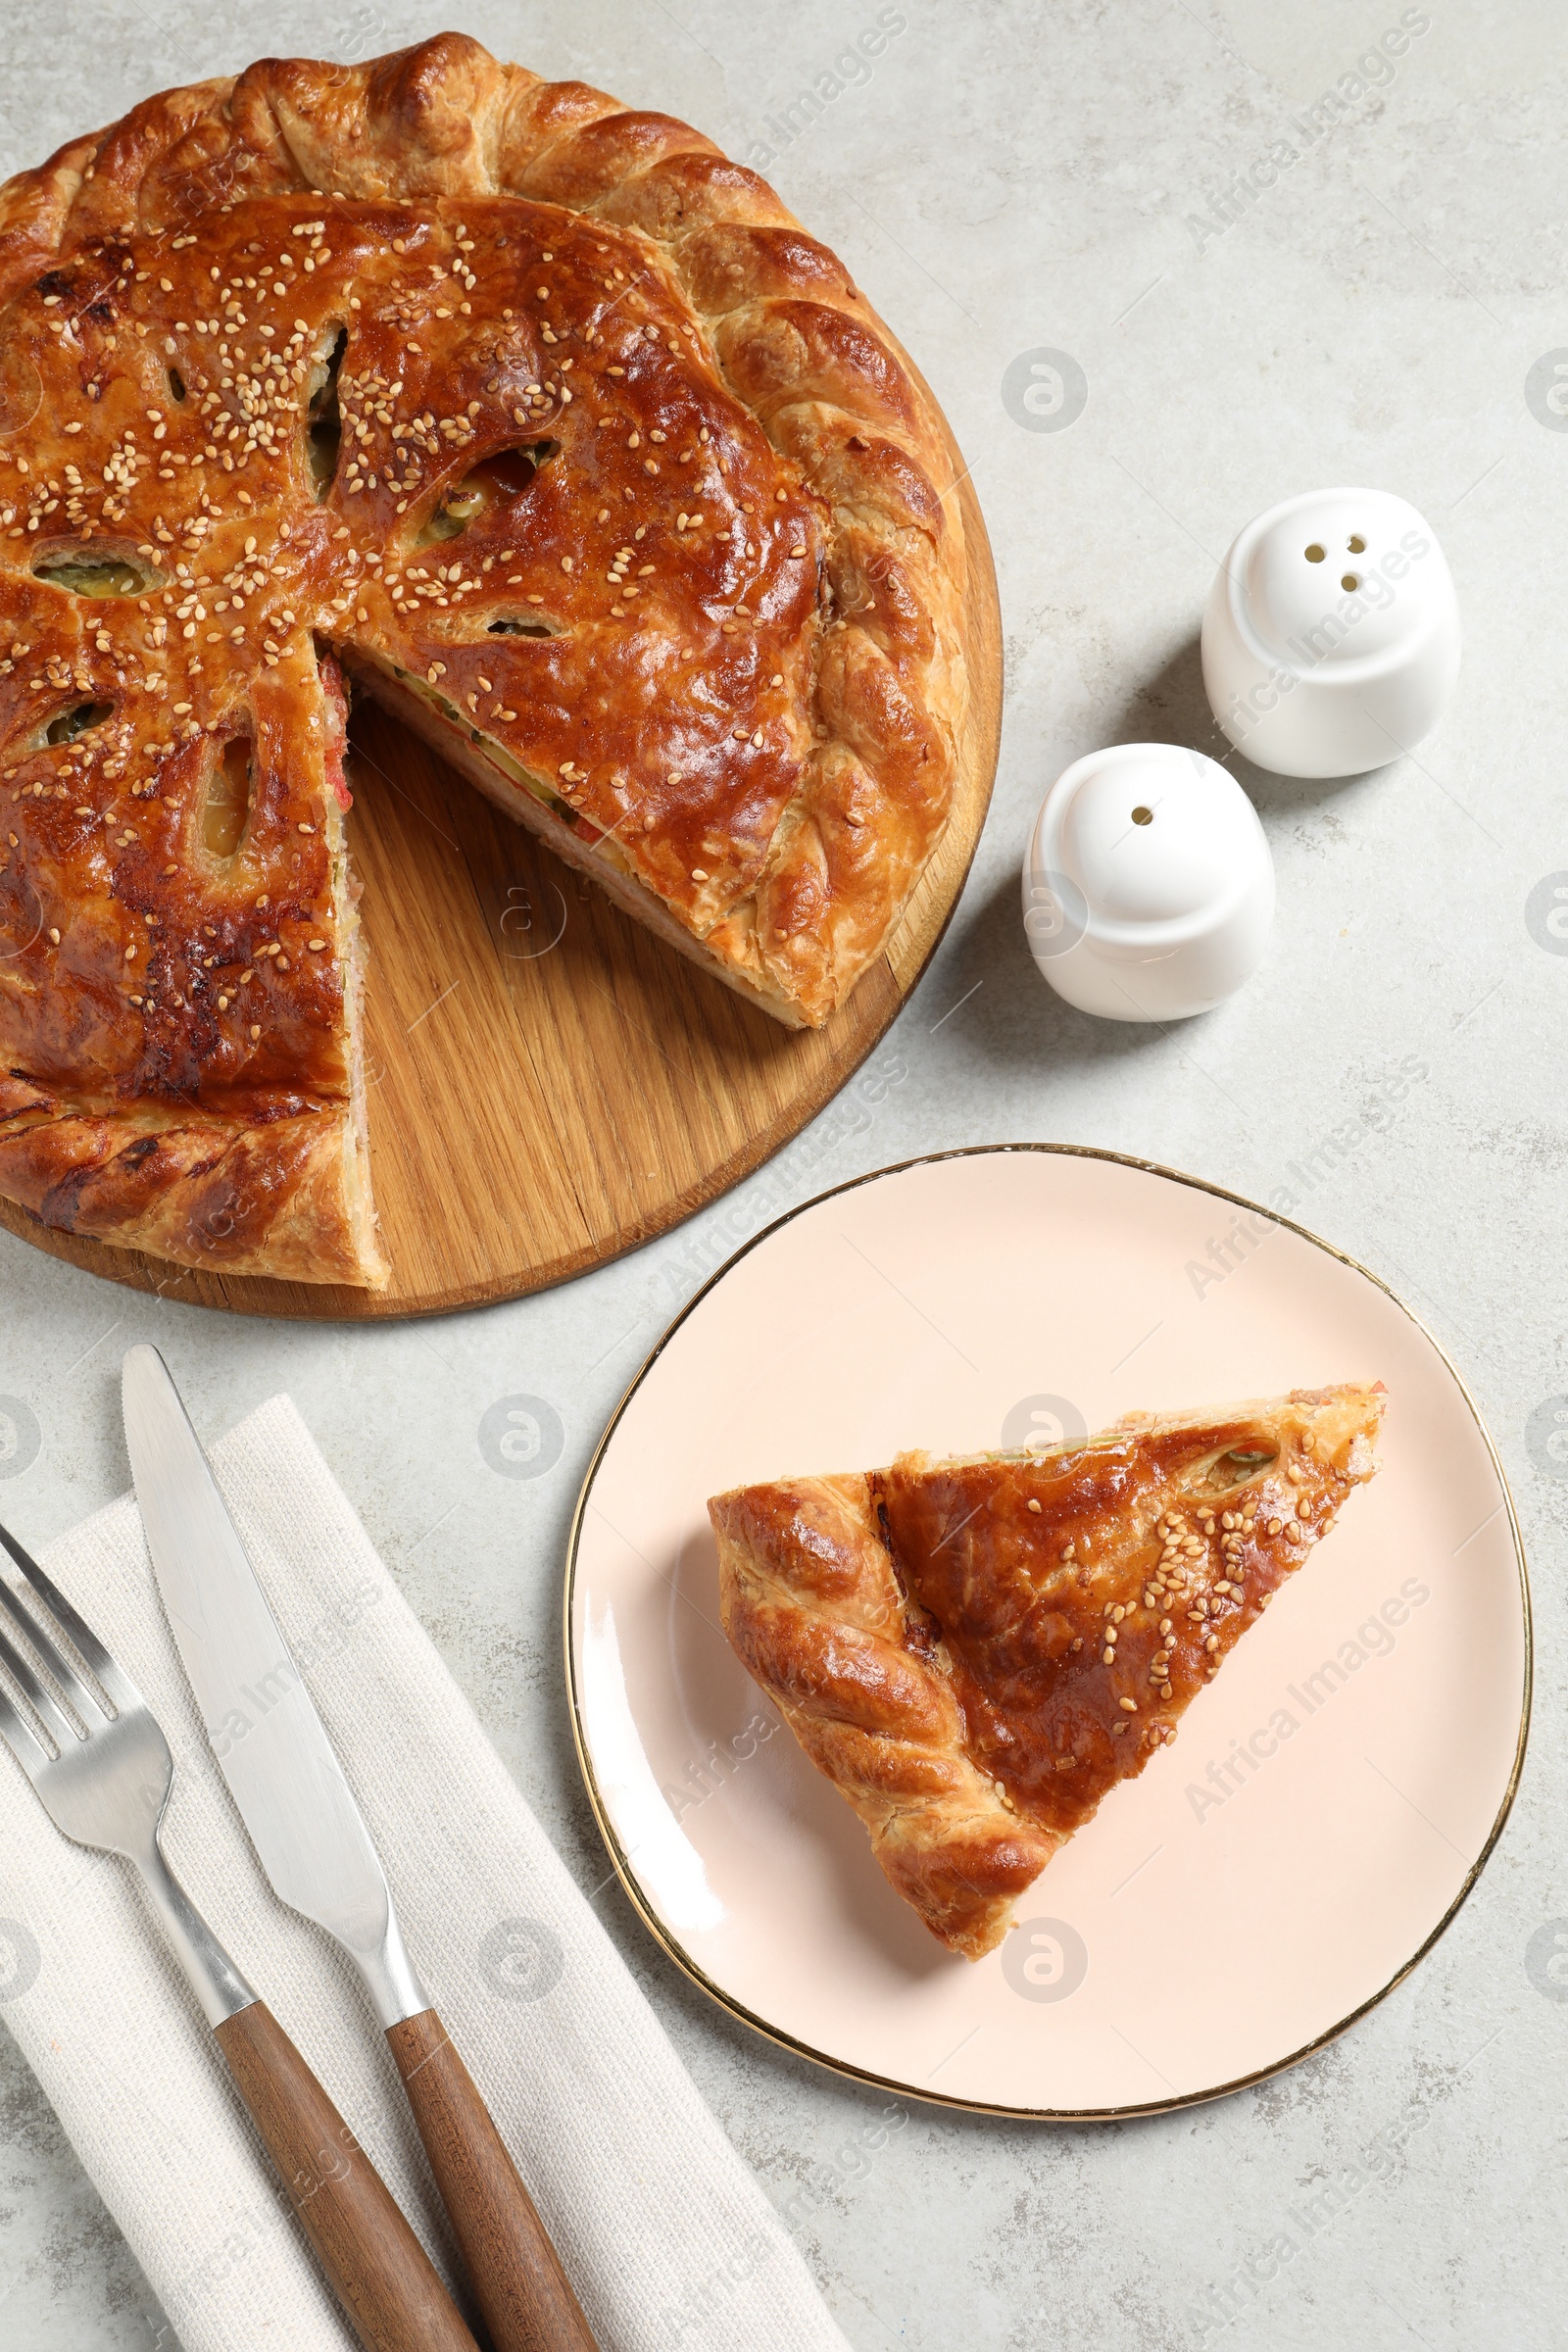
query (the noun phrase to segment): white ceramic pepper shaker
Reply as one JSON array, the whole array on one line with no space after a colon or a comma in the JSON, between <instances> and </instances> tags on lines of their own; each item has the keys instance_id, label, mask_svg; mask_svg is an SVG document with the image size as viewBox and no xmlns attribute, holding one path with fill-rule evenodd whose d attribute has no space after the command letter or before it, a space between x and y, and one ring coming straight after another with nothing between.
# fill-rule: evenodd
<instances>
[{"instance_id":1,"label":"white ceramic pepper shaker","mask_svg":"<svg viewBox=\"0 0 1568 2352\"><path fill-rule=\"evenodd\" d=\"M1232 544L1213 584L1201 626L1201 660L1205 691L1220 727L1253 763L1277 773L1324 778L1357 773L1390 762L1431 731L1453 686L1460 659L1459 621L1452 579L1434 533L1413 506L1389 492L1336 488L1290 498L1250 521Z\"/></svg>"},{"instance_id":2,"label":"white ceramic pepper shaker","mask_svg":"<svg viewBox=\"0 0 1568 2352\"><path fill-rule=\"evenodd\" d=\"M1168 744L1133 744L1097 751L1069 766L1048 793L1026 851L1022 879L1024 925L1034 958L1056 993L1084 1011L1122 1020L1168 1020L1209 1010L1238 988L1258 962L1272 921L1275 899L1273 862L1257 813L1233 776L1199 752Z\"/></svg>"}]
</instances>

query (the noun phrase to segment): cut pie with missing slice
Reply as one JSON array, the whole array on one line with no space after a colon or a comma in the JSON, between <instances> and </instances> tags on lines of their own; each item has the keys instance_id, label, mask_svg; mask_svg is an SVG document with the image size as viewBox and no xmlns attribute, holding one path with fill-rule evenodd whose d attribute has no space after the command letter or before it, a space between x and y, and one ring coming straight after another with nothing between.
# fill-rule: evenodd
<instances>
[{"instance_id":1,"label":"cut pie with missing slice","mask_svg":"<svg viewBox=\"0 0 1568 2352\"><path fill-rule=\"evenodd\" d=\"M341 778L341 664L482 790L670 945L787 1026L823 1024L886 946L947 825L965 704L964 548L951 450L933 404L846 270L759 179L682 122L503 64L459 34L354 67L270 58L238 75L162 93L0 187L0 1192L50 1226L220 1271L376 1285L385 1275L370 1204L358 1006L359 957Z\"/></svg>"},{"instance_id":2,"label":"cut pie with missing slice","mask_svg":"<svg viewBox=\"0 0 1568 2352\"><path fill-rule=\"evenodd\" d=\"M708 1503L718 1545L723 1622L731 1644L814 1762L861 1816L885 1875L942 1942L975 1960L1002 1941L1016 1899L1115 1785L1140 1773L1279 1588L1328 1533L1351 1489L1372 1477L1384 1389L1348 1386L1170 1416L1133 1415L1081 1445L939 1461L912 1452L872 1473L787 1480L731 1491Z\"/></svg>"}]
</instances>

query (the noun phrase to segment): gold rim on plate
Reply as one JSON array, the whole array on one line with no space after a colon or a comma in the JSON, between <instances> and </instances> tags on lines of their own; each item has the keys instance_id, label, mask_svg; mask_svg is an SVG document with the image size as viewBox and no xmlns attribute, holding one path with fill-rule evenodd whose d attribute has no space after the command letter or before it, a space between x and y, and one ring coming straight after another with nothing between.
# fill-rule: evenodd
<instances>
[{"instance_id":1,"label":"gold rim on plate","mask_svg":"<svg viewBox=\"0 0 1568 2352\"><path fill-rule=\"evenodd\" d=\"M1121 2120L1173 2112L1222 2097L1270 2079L1336 2040L1386 1999L1416 1968L1451 1925L1477 1882L1508 1819L1522 1774L1531 1718L1534 1665L1533 1617L1526 1557L1517 1513L1495 1443L1462 1374L1431 1329L1379 1275L1303 1225L1226 1188L1135 1155L1085 1146L1028 1143L963 1147L922 1154L864 1173L800 1202L748 1239L697 1291L663 1331L626 1388L595 1448L574 1508L568 1541L564 1616L564 1662L573 1740L588 1798L617 1878L640 1918L668 1958L724 2011L778 2046L851 2081L933 2105L1014 2120L1065 2123ZM572 1616L581 1528L599 1467L631 1400L675 1334L704 1298L752 1251L801 1215L833 1198L918 1167L1001 1153L1035 1153L1096 1160L1132 1168L1211 1196L1298 1236L1359 1274L1381 1291L1428 1342L1451 1376L1485 1445L1501 1493L1517 1565L1524 1635L1524 1669L1521 1710L1512 1769L1491 1831L1452 1902L1421 1944L1380 1988L1337 2023L1282 2058L1231 2081L1181 2096L1123 2106L1063 2109L1021 2107L940 2094L820 2051L763 2019L715 1983L669 1933L645 1896L605 1807L585 1738L572 1636Z\"/></svg>"}]
</instances>

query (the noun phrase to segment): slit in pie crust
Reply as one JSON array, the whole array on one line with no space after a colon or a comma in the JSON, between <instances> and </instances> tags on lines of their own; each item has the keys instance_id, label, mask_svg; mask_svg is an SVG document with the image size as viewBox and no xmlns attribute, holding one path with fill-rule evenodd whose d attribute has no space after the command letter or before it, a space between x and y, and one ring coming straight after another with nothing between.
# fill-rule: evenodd
<instances>
[{"instance_id":1,"label":"slit in pie crust","mask_svg":"<svg viewBox=\"0 0 1568 2352\"><path fill-rule=\"evenodd\" d=\"M51 1225L216 1270L375 1285L384 1279L366 1158L355 908L344 823L342 670L405 715L473 781L701 966L788 1025L820 1025L885 945L947 824L964 704L963 544L944 431L928 398L844 270L757 178L689 127L576 83L549 83L449 33L355 69L286 59L156 97L0 188L0 1191Z\"/></svg>"},{"instance_id":2,"label":"slit in pie crust","mask_svg":"<svg viewBox=\"0 0 1568 2352\"><path fill-rule=\"evenodd\" d=\"M1328 1533L1351 1490L1371 1477L1385 1395L1380 1382L1164 1417L1137 1413L1080 1445L940 1461L910 1452L883 1471L755 1485L711 1498L725 1634L810 1758L860 1815L887 1879L945 1945L977 1960L1003 1940L1014 1902L1117 1784L1140 1773L1278 1590Z\"/></svg>"}]
</instances>

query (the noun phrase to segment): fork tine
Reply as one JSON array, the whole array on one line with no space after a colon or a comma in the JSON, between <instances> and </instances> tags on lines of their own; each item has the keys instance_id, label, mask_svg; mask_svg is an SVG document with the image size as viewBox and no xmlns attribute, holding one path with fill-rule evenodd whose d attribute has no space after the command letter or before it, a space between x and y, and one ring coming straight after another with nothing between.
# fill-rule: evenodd
<instances>
[{"instance_id":1,"label":"fork tine","mask_svg":"<svg viewBox=\"0 0 1568 2352\"><path fill-rule=\"evenodd\" d=\"M69 1753L80 1746L82 1734L69 1719L55 1694L42 1680L25 1654L0 1627L0 1663L22 1690L25 1697L62 1752ZM83 1728L90 1734L93 1720L102 1720L101 1715L90 1719Z\"/></svg>"},{"instance_id":2,"label":"fork tine","mask_svg":"<svg viewBox=\"0 0 1568 2352\"><path fill-rule=\"evenodd\" d=\"M40 1777L54 1760L39 1742L35 1733L4 1689L0 1686L0 1735L35 1786L39 1784Z\"/></svg>"},{"instance_id":3,"label":"fork tine","mask_svg":"<svg viewBox=\"0 0 1568 2352\"><path fill-rule=\"evenodd\" d=\"M64 1633L119 1709L139 1703L139 1695L106 1649L59 1589L4 1526L0 1524L0 1541L44 1609L43 1628L21 1604L0 1576L0 1602L41 1657L46 1668L78 1709L91 1709L85 1720L106 1719L101 1703L55 1642L49 1640L51 1618L54 1633Z\"/></svg>"}]
</instances>

